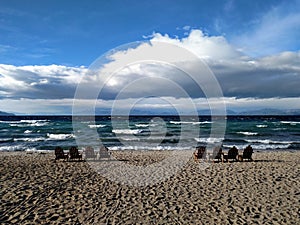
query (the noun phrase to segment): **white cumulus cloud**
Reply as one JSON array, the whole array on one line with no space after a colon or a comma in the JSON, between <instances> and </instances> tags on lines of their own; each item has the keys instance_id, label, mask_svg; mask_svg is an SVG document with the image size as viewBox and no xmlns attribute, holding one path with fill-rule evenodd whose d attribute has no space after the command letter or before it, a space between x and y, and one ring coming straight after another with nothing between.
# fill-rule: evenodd
<instances>
[{"instance_id":1,"label":"white cumulus cloud","mask_svg":"<svg viewBox=\"0 0 300 225\"><path fill-rule=\"evenodd\" d=\"M25 112L30 109L34 112L44 112L51 108L50 112L62 112L66 109L70 113L74 96L78 83L85 83L83 90L84 95L81 101L86 104L93 104L93 98L97 98L99 85L105 84L101 91L97 106L110 109L115 98L119 97L120 106L126 107L129 103L142 98L151 98L151 104L156 107L161 104L159 99L163 97L184 108L185 97L169 81L173 82L187 93L189 98L194 99L198 107L208 107L201 89L187 74L170 64L141 61L146 50L151 52L151 43L154 48L154 43L161 42L175 45L194 53L207 64L215 76L221 87L224 95L223 101L233 108L255 105L262 108L265 102L270 106L300 107L296 103L300 97L300 51L286 51L262 57L251 57L244 54L233 46L222 36L210 36L205 34L200 30L191 30L188 36L181 38L172 38L166 34L154 33L148 43L142 43L131 48L112 52L102 66L102 70L111 63L122 65L126 64L126 56L131 57L136 57L137 63L130 63L117 71L107 80L85 67L70 67L59 65L37 66L17 66L0 64L0 101L3 106L1 110L18 111ZM175 65L182 65L194 72L198 67L192 61L184 60L171 52L167 52ZM213 89L213 87L206 86L205 79L202 79L204 88ZM149 107L149 104L140 104L140 107ZM198 76L204 76L199 69ZM16 106L16 101L19 101L20 105ZM121 59L125 61L120 63Z\"/></svg>"}]
</instances>

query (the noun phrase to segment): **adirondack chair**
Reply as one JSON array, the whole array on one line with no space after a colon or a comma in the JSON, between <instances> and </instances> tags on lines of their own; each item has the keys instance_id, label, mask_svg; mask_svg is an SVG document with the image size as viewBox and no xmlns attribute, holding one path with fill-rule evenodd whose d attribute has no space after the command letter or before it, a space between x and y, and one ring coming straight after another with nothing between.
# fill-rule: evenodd
<instances>
[{"instance_id":1,"label":"adirondack chair","mask_svg":"<svg viewBox=\"0 0 300 225\"><path fill-rule=\"evenodd\" d=\"M111 158L111 155L108 148L104 146L101 146L100 149L99 153L99 157L100 159L104 158L109 159Z\"/></svg>"},{"instance_id":2,"label":"adirondack chair","mask_svg":"<svg viewBox=\"0 0 300 225\"><path fill-rule=\"evenodd\" d=\"M73 159L82 160L82 154L80 154L77 147L73 146L69 149L69 160L75 160Z\"/></svg>"},{"instance_id":3,"label":"adirondack chair","mask_svg":"<svg viewBox=\"0 0 300 225\"><path fill-rule=\"evenodd\" d=\"M229 149L228 154L224 154L224 161L225 159L228 163L230 159L236 161L238 161L238 150L234 145L233 147Z\"/></svg>"},{"instance_id":4,"label":"adirondack chair","mask_svg":"<svg viewBox=\"0 0 300 225\"><path fill-rule=\"evenodd\" d=\"M60 147L56 147L55 150L55 161L61 159L63 159L67 161L68 159L68 154L64 153L63 149Z\"/></svg>"},{"instance_id":5,"label":"adirondack chair","mask_svg":"<svg viewBox=\"0 0 300 225\"><path fill-rule=\"evenodd\" d=\"M200 146L196 147L196 150L193 154L194 160L195 162L199 162L199 159L204 159L205 157L206 147L204 146Z\"/></svg>"},{"instance_id":6,"label":"adirondack chair","mask_svg":"<svg viewBox=\"0 0 300 225\"><path fill-rule=\"evenodd\" d=\"M89 146L87 147L86 147L84 151L85 155L85 159L90 159L88 158L93 159L95 160L97 157L96 153L95 152L93 147Z\"/></svg>"},{"instance_id":7,"label":"adirondack chair","mask_svg":"<svg viewBox=\"0 0 300 225\"><path fill-rule=\"evenodd\" d=\"M220 146L218 146L214 148L213 151L213 152L209 157L210 160L213 160L214 163L216 159L218 162L221 161L223 162L224 157L223 159L223 156L222 147Z\"/></svg>"},{"instance_id":8,"label":"adirondack chair","mask_svg":"<svg viewBox=\"0 0 300 225\"><path fill-rule=\"evenodd\" d=\"M253 151L253 147L252 149L251 145L248 145L244 150L242 155L239 157L241 161L245 160L246 159L250 161L253 161L252 157Z\"/></svg>"}]
</instances>

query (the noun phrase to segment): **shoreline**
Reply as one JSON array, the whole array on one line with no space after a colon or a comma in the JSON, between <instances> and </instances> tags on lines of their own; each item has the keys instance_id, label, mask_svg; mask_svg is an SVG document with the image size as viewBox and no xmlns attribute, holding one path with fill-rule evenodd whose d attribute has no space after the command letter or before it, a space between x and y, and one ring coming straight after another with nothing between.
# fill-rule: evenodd
<instances>
[{"instance_id":1,"label":"shoreline","mask_svg":"<svg viewBox=\"0 0 300 225\"><path fill-rule=\"evenodd\" d=\"M142 152L152 152L157 151L161 152L180 151L191 151L191 152L195 151L195 148L181 150L179 149L175 149L173 150L168 148L168 149L122 149L116 149L108 147L109 151L114 152L124 152L122 151L129 152L135 151L137 152L141 151ZM49 150L27 149L29 150L2 150L1 149L0 154L5 153L11 153L15 152L24 153L40 153L51 154L55 151L53 150L55 149ZM293 149L281 148L279 149L253 149L254 153L279 152L300 152L300 149ZM227 148L221 148L226 152L230 149L226 147ZM62 149L66 152L68 152L70 150L68 149ZM82 152L83 150L83 148L79 148L79 151ZM238 149L240 153L241 151L242 153L243 149Z\"/></svg>"},{"instance_id":2,"label":"shoreline","mask_svg":"<svg viewBox=\"0 0 300 225\"><path fill-rule=\"evenodd\" d=\"M299 224L300 220L299 204L300 198L300 181L299 177L300 165L300 151L265 151L255 152L253 156L254 162L212 163L206 169L201 168L201 163L195 163L191 158L179 172L158 183L142 187L129 186L116 183L94 171L88 162L66 162L60 161L54 162L54 154L46 154L19 152L0 152L1 198L0 220L1 224L43 224L47 223L54 224L132 224L136 223L145 224L230 224L234 223L243 224L247 223L270 224ZM129 151L112 151L120 159L126 159L128 164L137 165L146 165L150 162L157 162L163 159L166 151L159 151L160 155L155 151L141 151L131 155Z\"/></svg>"}]
</instances>

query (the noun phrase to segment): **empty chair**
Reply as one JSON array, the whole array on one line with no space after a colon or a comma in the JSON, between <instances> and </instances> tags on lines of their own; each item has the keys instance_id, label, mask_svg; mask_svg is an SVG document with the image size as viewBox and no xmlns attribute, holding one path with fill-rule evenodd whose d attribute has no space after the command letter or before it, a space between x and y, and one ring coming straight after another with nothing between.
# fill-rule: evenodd
<instances>
[{"instance_id":1,"label":"empty chair","mask_svg":"<svg viewBox=\"0 0 300 225\"><path fill-rule=\"evenodd\" d=\"M216 159L218 162L221 161L223 162L223 156L222 147L220 146L218 146L213 149L213 153L209 155L211 156L209 158L211 161L212 159L214 163Z\"/></svg>"},{"instance_id":2,"label":"empty chair","mask_svg":"<svg viewBox=\"0 0 300 225\"><path fill-rule=\"evenodd\" d=\"M92 159L96 159L97 157L97 155L96 155L93 147L89 146L87 147L86 147L84 151L85 155L85 159L89 159L88 158Z\"/></svg>"},{"instance_id":3,"label":"empty chair","mask_svg":"<svg viewBox=\"0 0 300 225\"><path fill-rule=\"evenodd\" d=\"M193 154L194 160L195 162L199 162L199 159L204 159L205 157L206 147L204 146L200 146L196 147L196 150Z\"/></svg>"},{"instance_id":4,"label":"empty chair","mask_svg":"<svg viewBox=\"0 0 300 225\"><path fill-rule=\"evenodd\" d=\"M64 153L63 149L60 147L56 147L55 150L55 161L61 159L68 160L68 154Z\"/></svg>"},{"instance_id":5,"label":"empty chair","mask_svg":"<svg viewBox=\"0 0 300 225\"><path fill-rule=\"evenodd\" d=\"M231 159L235 161L239 160L238 159L238 150L234 145L233 147L229 149L228 154L224 154L224 157L223 155L225 161L229 162L230 158Z\"/></svg>"},{"instance_id":6,"label":"empty chair","mask_svg":"<svg viewBox=\"0 0 300 225\"><path fill-rule=\"evenodd\" d=\"M73 146L69 149L69 160L78 159L78 160L82 160L82 154L80 154L77 147Z\"/></svg>"},{"instance_id":7,"label":"empty chair","mask_svg":"<svg viewBox=\"0 0 300 225\"><path fill-rule=\"evenodd\" d=\"M99 153L99 157L100 159L105 158L111 159L110 158L111 156L109 151L107 147L103 146L101 146L100 149Z\"/></svg>"},{"instance_id":8,"label":"empty chair","mask_svg":"<svg viewBox=\"0 0 300 225\"><path fill-rule=\"evenodd\" d=\"M239 157L241 161L245 160L246 159L250 161L253 161L252 157L253 149L251 146L252 145L248 145L244 150L242 155Z\"/></svg>"}]
</instances>

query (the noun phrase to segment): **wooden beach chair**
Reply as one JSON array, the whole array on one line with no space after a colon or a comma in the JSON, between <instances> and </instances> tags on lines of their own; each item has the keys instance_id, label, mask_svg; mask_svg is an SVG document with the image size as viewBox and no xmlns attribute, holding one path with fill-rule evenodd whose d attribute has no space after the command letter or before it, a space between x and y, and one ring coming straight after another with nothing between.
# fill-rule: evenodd
<instances>
[{"instance_id":1,"label":"wooden beach chair","mask_svg":"<svg viewBox=\"0 0 300 225\"><path fill-rule=\"evenodd\" d=\"M82 154L80 154L77 147L73 146L69 149L69 160L78 159L78 160L82 160Z\"/></svg>"},{"instance_id":2,"label":"wooden beach chair","mask_svg":"<svg viewBox=\"0 0 300 225\"><path fill-rule=\"evenodd\" d=\"M85 155L85 159L94 159L94 161L97 157L96 153L95 152L93 147L89 146L87 146L84 151Z\"/></svg>"},{"instance_id":3,"label":"wooden beach chair","mask_svg":"<svg viewBox=\"0 0 300 225\"><path fill-rule=\"evenodd\" d=\"M199 159L204 159L205 157L206 147L204 146L200 146L196 147L196 150L193 154L194 160L195 162L199 162Z\"/></svg>"},{"instance_id":4,"label":"wooden beach chair","mask_svg":"<svg viewBox=\"0 0 300 225\"><path fill-rule=\"evenodd\" d=\"M55 150L55 161L61 159L63 159L67 161L68 159L68 154L66 153L64 153L63 149L60 147L56 147Z\"/></svg>"},{"instance_id":5,"label":"wooden beach chair","mask_svg":"<svg viewBox=\"0 0 300 225\"><path fill-rule=\"evenodd\" d=\"M99 152L99 157L100 159L104 158L109 159L111 158L111 155L108 148L105 146L101 146Z\"/></svg>"},{"instance_id":6,"label":"wooden beach chair","mask_svg":"<svg viewBox=\"0 0 300 225\"><path fill-rule=\"evenodd\" d=\"M220 146L218 146L213 149L213 153L210 155L209 159L213 161L214 163L216 159L218 162L222 161L223 163L223 156L222 147Z\"/></svg>"},{"instance_id":7,"label":"wooden beach chair","mask_svg":"<svg viewBox=\"0 0 300 225\"><path fill-rule=\"evenodd\" d=\"M244 150L242 155L239 155L240 162L241 161L242 161L246 159L250 161L253 161L252 157L253 151L253 147L252 149L251 145L248 145Z\"/></svg>"},{"instance_id":8,"label":"wooden beach chair","mask_svg":"<svg viewBox=\"0 0 300 225\"><path fill-rule=\"evenodd\" d=\"M238 150L234 145L233 147L229 149L228 154L224 154L223 156L225 161L226 160L228 162L230 161L228 160L238 161Z\"/></svg>"}]
</instances>

